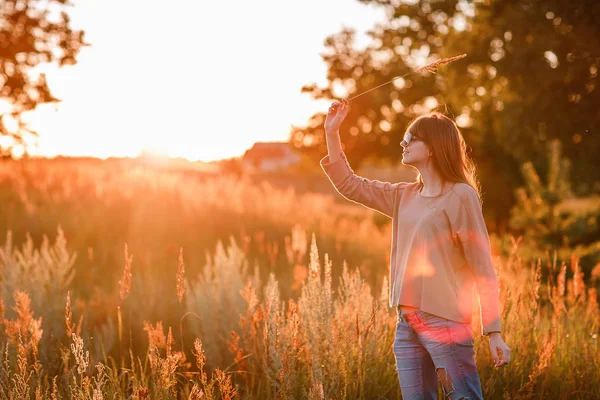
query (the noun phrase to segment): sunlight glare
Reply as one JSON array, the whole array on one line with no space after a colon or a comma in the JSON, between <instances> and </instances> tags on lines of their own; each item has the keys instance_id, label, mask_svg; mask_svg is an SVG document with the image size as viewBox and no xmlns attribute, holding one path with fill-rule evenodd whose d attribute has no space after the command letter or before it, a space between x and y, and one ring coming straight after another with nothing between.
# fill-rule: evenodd
<instances>
[{"instance_id":1,"label":"sunlight glare","mask_svg":"<svg viewBox=\"0 0 600 400\"><path fill-rule=\"evenodd\" d=\"M109 157L135 157L147 149L159 149L170 156L205 161L241 156L258 141L288 141L292 126L305 126L314 113L327 111L330 101L317 101L300 89L311 82L324 87L327 83L327 69L321 57L324 38L348 26L356 30L358 46L365 45L365 31L386 18L384 8L341 0L324 3L317 0L285 4L272 0L236 3L236 12L232 14L229 2L192 3L176 0L168 6L135 0L124 2L113 0L75 0L69 11L73 28L85 30L85 39L92 45L81 50L77 64L58 69L54 66L41 66L35 71L46 73L49 86L61 103L41 106L25 119L40 133L39 147L30 149L32 155L59 155ZM276 15L255 20L248 15ZM273 41L286 43L273 51ZM311 20L311 29L305 30L306 20ZM157 20L166 29L156 29ZM139 18L140 9L144 9L144 18Z\"/></svg>"}]
</instances>

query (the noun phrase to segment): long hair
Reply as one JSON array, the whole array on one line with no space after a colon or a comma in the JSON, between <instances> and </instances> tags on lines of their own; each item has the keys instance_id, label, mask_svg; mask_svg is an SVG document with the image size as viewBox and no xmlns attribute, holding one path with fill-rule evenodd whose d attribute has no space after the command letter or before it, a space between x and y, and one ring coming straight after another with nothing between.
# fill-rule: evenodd
<instances>
[{"instance_id":1,"label":"long hair","mask_svg":"<svg viewBox=\"0 0 600 400\"><path fill-rule=\"evenodd\" d=\"M475 189L481 201L480 187L476 173L475 164L468 156L466 150L466 144L460 131L454 122L449 118L438 112L433 112L417 117L410 122L407 131L412 133L420 137L427 143L433 154L432 161L434 167L441 177L444 182L458 182L468 184ZM419 173L416 180L423 186L424 184L421 174Z\"/></svg>"}]
</instances>

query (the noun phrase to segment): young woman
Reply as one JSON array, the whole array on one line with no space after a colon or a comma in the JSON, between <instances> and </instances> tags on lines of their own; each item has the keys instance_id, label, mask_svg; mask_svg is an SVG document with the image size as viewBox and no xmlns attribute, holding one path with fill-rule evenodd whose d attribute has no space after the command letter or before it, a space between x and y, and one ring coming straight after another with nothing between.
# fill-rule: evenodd
<instances>
[{"instance_id":1,"label":"young woman","mask_svg":"<svg viewBox=\"0 0 600 400\"><path fill-rule=\"evenodd\" d=\"M475 358L471 320L475 287L479 296L482 335L489 337L489 345L496 368L510 362L510 350L501 337L501 329L497 278L492 264L488 232L484 221L474 166L466 154L466 147L463 137L453 121L438 112L416 118L410 123L402 142L402 163L416 168L419 173L415 182L390 183L367 179L354 174L341 147L339 129L348 112L348 102L332 103L325 124L328 153L319 163L338 192L347 199L382 213L393 220L392 243L390 262L390 307L397 307L398 317L393 348L403 399L436 399L440 379L444 394L451 399L483 399Z\"/></svg>"}]
</instances>

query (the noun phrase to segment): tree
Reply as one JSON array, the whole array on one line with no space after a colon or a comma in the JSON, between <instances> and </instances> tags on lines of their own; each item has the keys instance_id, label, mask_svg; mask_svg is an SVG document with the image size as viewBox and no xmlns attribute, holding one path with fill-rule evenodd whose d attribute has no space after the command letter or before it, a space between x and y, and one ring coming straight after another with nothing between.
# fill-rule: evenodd
<instances>
[{"instance_id":1,"label":"tree","mask_svg":"<svg viewBox=\"0 0 600 400\"><path fill-rule=\"evenodd\" d=\"M565 1L557 0L539 1L521 0L487 0L477 2L472 18L468 19L466 29L462 31L453 30L447 38L446 47L449 52L468 52L468 63L459 64L445 73L449 89L445 96L455 108L462 107L462 112L470 116L470 126L463 130L469 142L473 142L480 160L482 183L499 187L521 185L523 181L518 167L527 161L543 175L549 173L546 157L547 144L556 138L561 142L565 156L572 161L573 191L579 196L600 191L600 165L597 155L600 150L600 136L594 133L600 129L598 75L600 64L600 28L597 21L600 16L600 2L588 0ZM492 201L500 212L504 212L516 200L501 190L490 191Z\"/></svg>"},{"instance_id":2,"label":"tree","mask_svg":"<svg viewBox=\"0 0 600 400\"><path fill-rule=\"evenodd\" d=\"M29 128L21 117L25 112L33 110L40 104L61 101L52 95L44 74L33 76L35 68L41 64L56 62L60 66L76 64L76 57L82 47L88 45L84 40L84 32L71 29L69 17L64 10L71 4L68 0L3 0L0 9L0 95L3 105L0 109L0 137L9 138L8 144L0 141L0 157L10 157L14 148L20 146L26 149L26 135L38 136L36 132Z\"/></svg>"},{"instance_id":3,"label":"tree","mask_svg":"<svg viewBox=\"0 0 600 400\"><path fill-rule=\"evenodd\" d=\"M435 59L441 52L443 31L448 17L456 14L456 1L444 1L418 6L403 4L390 8L392 16L389 24L377 26L367 34L372 38L371 44L361 51L354 47L355 32L347 28L325 40L326 52L321 55L328 66L328 86L323 88L312 84L304 86L301 91L311 94L314 99L325 99L348 98L402 75ZM428 106L433 108L437 105L436 97L440 92L436 82L436 76L430 73L410 75L350 101L349 113L340 132L349 161L356 168L370 156L395 162L400 160L400 144L406 127L412 118L422 112ZM291 134L291 141L298 147L317 156L326 151L323 125L326 115L320 113L312 116L307 127L296 127Z\"/></svg>"},{"instance_id":4,"label":"tree","mask_svg":"<svg viewBox=\"0 0 600 400\"><path fill-rule=\"evenodd\" d=\"M545 153L546 143L555 138L563 142L565 156L575 161L572 171L577 180L573 190L579 195L600 191L600 136L594 133L600 128L598 78L600 58L600 3L590 0L561 1L499 0L359 0L364 3L377 3L388 10L389 20L371 31L372 42L365 50L357 50L352 47L353 33L347 30L326 39L323 59L327 63L329 84L325 89L309 84L302 89L317 98L349 97L403 74L421 58L433 59L466 53L467 57L446 67L436 75L412 75L401 85L386 85L351 102L351 109L341 133L350 162L358 165L369 156L396 162L400 155L398 144L410 119L424 111L429 95L447 108L443 112L455 119L471 149L481 182L486 212L498 230L506 226L510 208L517 202L511 190L500 190L524 184L519 166L530 160L541 173L546 173ZM326 151L323 128L324 114L315 114L306 127L294 128L290 139L295 145L320 158Z\"/></svg>"}]
</instances>

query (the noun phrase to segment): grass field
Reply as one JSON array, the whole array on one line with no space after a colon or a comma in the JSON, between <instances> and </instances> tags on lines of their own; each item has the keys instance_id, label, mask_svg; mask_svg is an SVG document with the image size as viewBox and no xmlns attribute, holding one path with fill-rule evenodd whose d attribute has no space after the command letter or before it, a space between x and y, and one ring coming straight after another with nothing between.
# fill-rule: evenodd
<instances>
[{"instance_id":1,"label":"grass field","mask_svg":"<svg viewBox=\"0 0 600 400\"><path fill-rule=\"evenodd\" d=\"M401 399L392 350L396 314L388 306L388 269L391 221L369 210L317 189L298 191L247 177L226 176L187 169L164 169L133 161L51 160L0 162L0 397L10 399L32 398L73 399ZM519 257L517 240L512 247L494 249L494 261L499 278L504 340L512 349L510 366L494 370L486 339L479 335L478 309L473 315L476 356L485 398L600 399L600 313L598 305L600 266L585 282L575 254L569 263L559 263L550 254L530 266ZM312 188L330 185L323 174Z\"/></svg>"}]
</instances>

